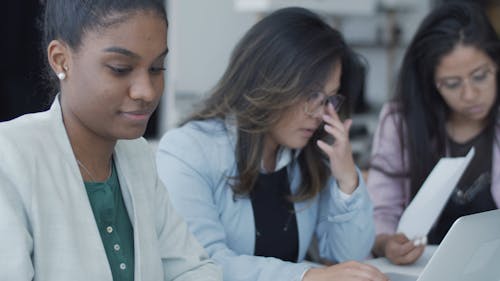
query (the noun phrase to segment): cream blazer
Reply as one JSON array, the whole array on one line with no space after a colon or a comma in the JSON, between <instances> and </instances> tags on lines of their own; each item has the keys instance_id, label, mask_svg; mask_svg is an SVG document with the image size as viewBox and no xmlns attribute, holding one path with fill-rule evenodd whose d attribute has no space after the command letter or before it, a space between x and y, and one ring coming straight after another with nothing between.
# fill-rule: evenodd
<instances>
[{"instance_id":1,"label":"cream blazer","mask_svg":"<svg viewBox=\"0 0 500 281\"><path fill-rule=\"evenodd\" d=\"M82 179L63 123L60 105L57 99L47 112L26 115L11 121L0 123L0 280L75 281L112 281L112 275ZM219 268L210 261L203 249L188 231L186 224L174 212L165 188L158 179L154 162L149 147L144 139L117 141L114 156L124 200L134 229L135 263L135 281L182 280L221 280L222 276Z\"/></svg>"}]
</instances>

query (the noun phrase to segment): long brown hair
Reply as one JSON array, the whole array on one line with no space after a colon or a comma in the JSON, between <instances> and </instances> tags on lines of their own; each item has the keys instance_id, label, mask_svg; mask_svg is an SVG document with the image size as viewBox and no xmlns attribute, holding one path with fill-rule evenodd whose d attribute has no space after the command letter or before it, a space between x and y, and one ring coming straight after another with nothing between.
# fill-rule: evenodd
<instances>
[{"instance_id":1,"label":"long brown hair","mask_svg":"<svg viewBox=\"0 0 500 281\"><path fill-rule=\"evenodd\" d=\"M202 108L186 121L217 118L227 121L229 116L234 120L237 128L237 141L235 155L238 173L231 187L236 195L248 195L252 189L258 176L263 150L265 136L291 106L304 101L313 88L324 85L336 62L341 62L343 69L341 90L345 90L343 81L348 81L349 62L353 62L353 53L346 45L340 33L321 20L319 16L303 8L285 8L272 13L253 26L238 43L233 52L227 69L209 97L203 103ZM301 171L302 179L298 192L290 199L297 201L307 200L318 194L325 185L330 175L330 171L321 153L314 143L325 132L318 130L301 152L297 159Z\"/></svg>"}]
</instances>

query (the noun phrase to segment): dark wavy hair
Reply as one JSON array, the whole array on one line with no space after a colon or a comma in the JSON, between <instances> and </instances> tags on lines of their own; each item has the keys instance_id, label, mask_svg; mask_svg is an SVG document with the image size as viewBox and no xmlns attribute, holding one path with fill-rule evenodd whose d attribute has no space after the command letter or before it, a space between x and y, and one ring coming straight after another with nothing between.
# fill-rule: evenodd
<instances>
[{"instance_id":1,"label":"dark wavy hair","mask_svg":"<svg viewBox=\"0 0 500 281\"><path fill-rule=\"evenodd\" d=\"M401 117L401 122L397 123L401 148L401 155L404 166L402 172L390 171L382 165L374 164L382 159L384 155L374 155L371 167L391 176L410 177L410 197L413 198L427 176L440 158L446 154L446 133L445 126L450 110L442 97L438 92L435 82L435 71L442 58L452 52L457 45L470 46L482 51L496 64L500 66L500 45L499 38L483 10L477 4L465 2L455 2L440 5L424 18L412 40L404 56L396 86L395 105L392 112ZM497 89L497 97L488 117L489 125L495 126L498 113L499 102ZM497 71L495 80L499 81L499 75Z\"/></svg>"},{"instance_id":2,"label":"dark wavy hair","mask_svg":"<svg viewBox=\"0 0 500 281\"><path fill-rule=\"evenodd\" d=\"M45 4L43 18L41 22L43 32L42 49L44 55L47 51L46 48L52 40L60 40L67 44L73 51L78 51L85 33L91 31L96 31L124 21L132 14L139 11L151 11L156 13L168 24L164 0L62 0L44 0ZM50 87L57 91L59 84L48 63L45 58L46 78Z\"/></svg>"},{"instance_id":3,"label":"dark wavy hair","mask_svg":"<svg viewBox=\"0 0 500 281\"><path fill-rule=\"evenodd\" d=\"M360 60L346 44L341 34L326 23L315 13L302 8L291 7L279 10L262 19L249 30L239 42L233 51L228 67L209 97L202 103L202 108L186 121L216 118L224 120L228 117L234 117L237 128L238 141L235 154L237 163L238 175L231 188L237 195L248 195L252 189L258 176L263 150L264 137L290 107L305 100L313 87L324 85L336 62L342 63L341 91L347 98L349 104L349 93L356 91L362 83L354 79L354 72L360 69ZM325 185L331 173L322 159L322 155L315 143L318 138L322 137L322 130L318 130L303 149L298 158L302 181L298 193L294 195L293 200L305 200L315 196ZM358 79L363 79L362 75L358 75Z\"/></svg>"}]
</instances>

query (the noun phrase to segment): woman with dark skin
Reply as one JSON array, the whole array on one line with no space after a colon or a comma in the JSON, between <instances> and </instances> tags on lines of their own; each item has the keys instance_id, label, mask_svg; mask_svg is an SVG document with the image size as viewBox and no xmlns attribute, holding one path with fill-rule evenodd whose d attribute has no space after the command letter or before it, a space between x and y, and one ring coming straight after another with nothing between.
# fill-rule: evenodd
<instances>
[{"instance_id":1,"label":"woman with dark skin","mask_svg":"<svg viewBox=\"0 0 500 281\"><path fill-rule=\"evenodd\" d=\"M221 280L221 274L188 230L185 224L174 212L165 189L158 179L148 145L142 137L150 116L157 106L164 89L164 59L168 52L167 41L167 23L164 1L158 0L129 1L125 0L84 1L47 0L44 20L45 42L50 76L57 79L58 93L49 111L26 115L0 125L0 205L0 280L194 280Z\"/></svg>"}]
</instances>

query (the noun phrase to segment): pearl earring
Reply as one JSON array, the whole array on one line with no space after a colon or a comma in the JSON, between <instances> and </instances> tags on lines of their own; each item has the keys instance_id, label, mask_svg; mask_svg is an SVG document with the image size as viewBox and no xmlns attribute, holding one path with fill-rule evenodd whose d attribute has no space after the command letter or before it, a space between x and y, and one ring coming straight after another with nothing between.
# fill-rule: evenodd
<instances>
[{"instance_id":1,"label":"pearl earring","mask_svg":"<svg viewBox=\"0 0 500 281\"><path fill-rule=\"evenodd\" d=\"M61 73L57 73L57 78L58 76L59 80L63 81L66 77L66 74L63 72L59 72Z\"/></svg>"}]
</instances>

